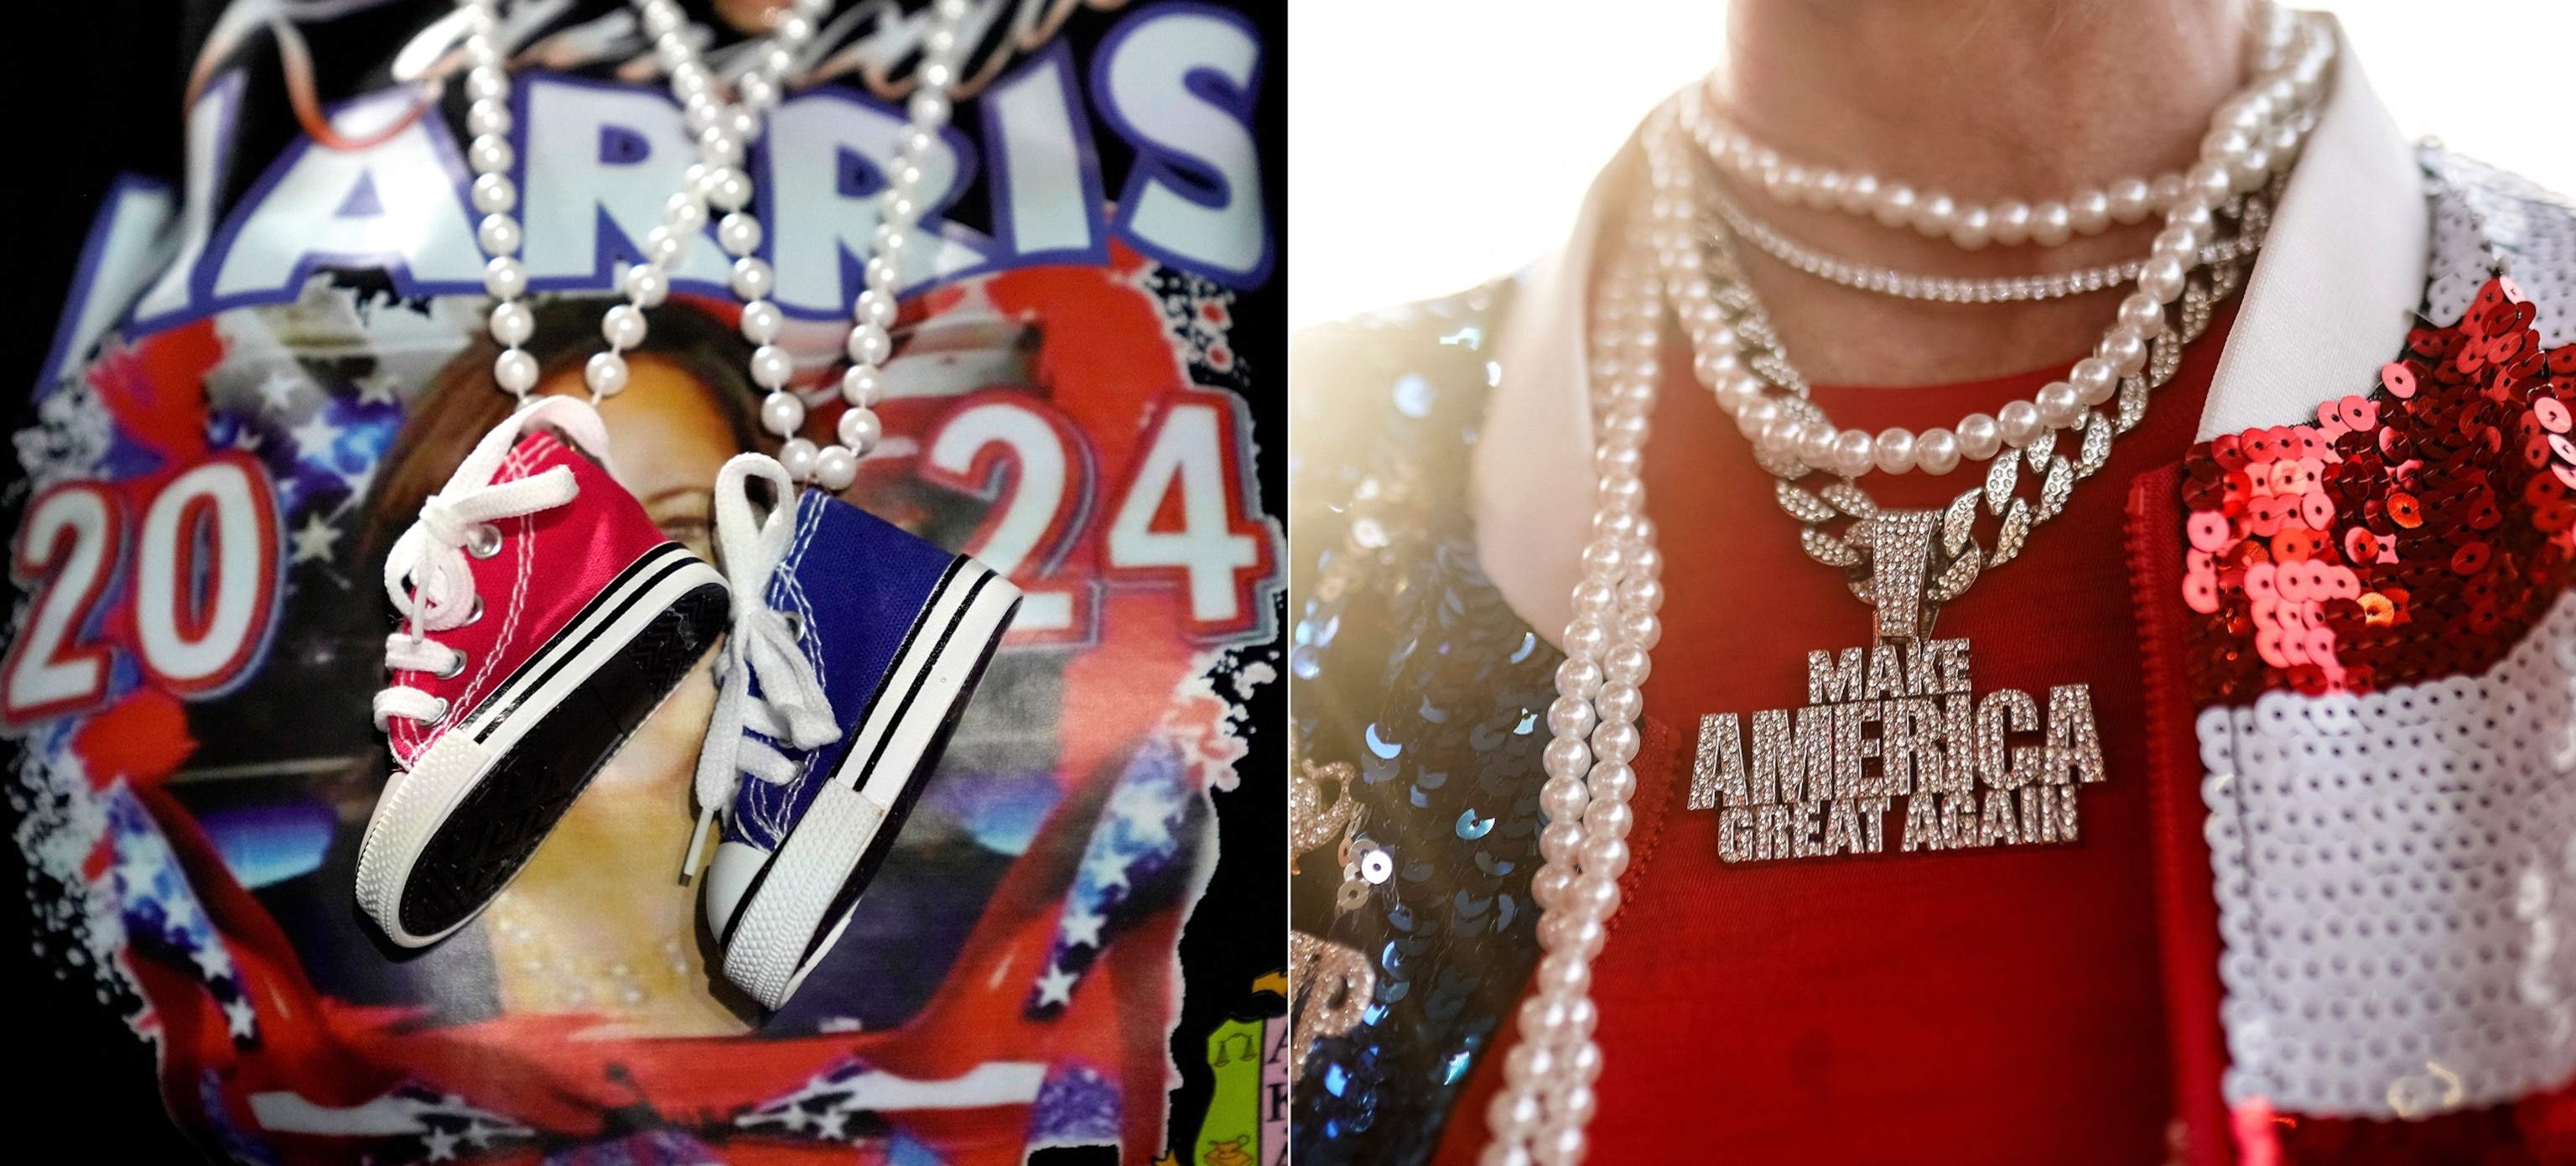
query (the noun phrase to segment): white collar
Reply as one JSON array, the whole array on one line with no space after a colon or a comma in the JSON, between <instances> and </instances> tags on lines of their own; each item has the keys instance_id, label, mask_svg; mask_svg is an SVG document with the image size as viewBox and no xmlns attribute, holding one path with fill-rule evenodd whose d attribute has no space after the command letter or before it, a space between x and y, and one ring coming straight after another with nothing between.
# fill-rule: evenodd
<instances>
[{"instance_id":1,"label":"white collar","mask_svg":"<svg viewBox=\"0 0 2576 1166\"><path fill-rule=\"evenodd\" d=\"M2282 197L2230 332L2199 427L2200 438L2254 426L2297 423L2321 400L2368 391L2378 368L2400 350L2423 294L2430 230L2422 169L2347 46L2337 62L2334 88ZM1471 500L1482 565L1515 613L1552 643L1571 619L1570 600L1593 509L1589 393L1582 341L1585 301L1597 238L1641 165L1633 140L1596 178L1568 244L1525 274L1500 329L1496 355L1500 370L1473 458Z\"/></svg>"}]
</instances>

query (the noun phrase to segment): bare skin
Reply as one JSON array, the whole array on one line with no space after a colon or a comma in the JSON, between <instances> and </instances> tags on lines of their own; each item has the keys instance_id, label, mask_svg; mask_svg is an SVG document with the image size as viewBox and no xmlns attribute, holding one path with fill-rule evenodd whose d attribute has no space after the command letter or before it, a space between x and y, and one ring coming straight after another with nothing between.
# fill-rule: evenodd
<instances>
[{"instance_id":1,"label":"bare skin","mask_svg":"<svg viewBox=\"0 0 2576 1166\"><path fill-rule=\"evenodd\" d=\"M2245 0L1736 0L1718 91L1734 123L1793 159L1858 170L1974 201L2061 199L2121 177L2189 168L2214 109L2244 80L2249 10ZM1844 288L1807 275L1746 247L1748 275L1798 365L1819 383L1899 386L1961 382L2077 360L2100 338L2127 287L2042 304L1958 305L1912 302ZM2143 257L2160 223L2156 217L2054 248L1989 246L1976 252L1837 212L1788 207L1753 193L1745 205L1793 238L1844 257L1917 273L1974 277L2059 271Z\"/></svg>"},{"instance_id":2,"label":"bare skin","mask_svg":"<svg viewBox=\"0 0 2576 1166\"><path fill-rule=\"evenodd\" d=\"M482 919L492 944L503 1007L513 1013L564 1013L597 1016L604 1022L579 1034L588 1037L705 1036L746 1032L746 1023L714 995L697 928L697 886L677 883L678 866L694 825L691 799L694 768L717 695L710 668L712 650L603 768ZM681 370L648 355L631 359L628 387L598 409L610 437L612 475L640 501L666 535L710 559L711 486L721 465L736 453L729 425L706 389ZM587 393L577 369L538 387L540 393Z\"/></svg>"}]
</instances>

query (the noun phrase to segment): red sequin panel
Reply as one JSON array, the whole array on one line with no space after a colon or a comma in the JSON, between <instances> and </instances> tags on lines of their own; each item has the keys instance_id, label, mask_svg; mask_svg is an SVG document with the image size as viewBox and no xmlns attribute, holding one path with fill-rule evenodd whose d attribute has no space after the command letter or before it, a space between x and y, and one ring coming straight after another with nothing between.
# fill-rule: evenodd
<instances>
[{"instance_id":1,"label":"red sequin panel","mask_svg":"<svg viewBox=\"0 0 2576 1166\"><path fill-rule=\"evenodd\" d=\"M2321 403L2314 422L2227 434L2195 446L2186 457L2183 501L2190 512L2184 601L2194 613L2187 659L2195 703L2242 705L2266 690L2362 691L2485 670L2515 644L2570 581L2576 505L2576 344L2545 352L2532 326L2537 310L2507 278L2489 281L2458 326L2413 331L2399 360L2384 366L2376 393Z\"/></svg>"}]
</instances>

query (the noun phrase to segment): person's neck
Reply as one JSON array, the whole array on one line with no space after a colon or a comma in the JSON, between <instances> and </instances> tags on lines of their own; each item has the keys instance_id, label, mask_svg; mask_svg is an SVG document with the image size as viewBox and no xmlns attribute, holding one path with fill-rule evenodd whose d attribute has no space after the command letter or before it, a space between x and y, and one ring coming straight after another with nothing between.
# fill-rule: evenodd
<instances>
[{"instance_id":1,"label":"person's neck","mask_svg":"<svg viewBox=\"0 0 2576 1166\"><path fill-rule=\"evenodd\" d=\"M1794 161L1860 171L1974 202L2062 199L2120 178L2188 169L2215 109L2244 79L2249 4L2238 0L1736 0L1727 61L1714 86L1727 118ZM2045 303L1971 306L1904 301L1831 285L1745 247L1748 276L1773 317L1792 359L1819 383L1897 385L1953 382L2017 372L2084 355L2107 326L2122 289ZM1787 207L1749 191L1746 206L1793 238L1851 259L1924 274L1982 276L2057 271L2144 256L2158 217L2052 248L1991 246L1976 252L1836 212Z\"/></svg>"}]
</instances>

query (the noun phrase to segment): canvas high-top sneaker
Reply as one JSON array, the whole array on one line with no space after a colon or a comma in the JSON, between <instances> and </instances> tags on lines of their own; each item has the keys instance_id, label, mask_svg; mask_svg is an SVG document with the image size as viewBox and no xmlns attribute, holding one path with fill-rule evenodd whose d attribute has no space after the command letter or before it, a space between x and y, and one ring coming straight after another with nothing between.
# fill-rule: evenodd
<instances>
[{"instance_id":1,"label":"canvas high-top sneaker","mask_svg":"<svg viewBox=\"0 0 2576 1166\"><path fill-rule=\"evenodd\" d=\"M392 683L373 702L397 764L364 834L356 879L359 902L397 944L423 947L474 917L512 878L602 764L687 673L722 632L729 599L716 569L662 534L636 501L592 459L606 454L606 433L593 406L573 397L545 397L525 406L482 440L391 550L384 581L405 624L387 640Z\"/></svg>"},{"instance_id":2,"label":"canvas high-top sneaker","mask_svg":"<svg viewBox=\"0 0 2576 1166\"><path fill-rule=\"evenodd\" d=\"M718 540L733 589L734 628L723 658L722 688L696 776L702 816L687 862L693 867L712 818L722 815L722 833L701 894L727 977L771 1009L782 1005L837 938L928 777L1021 598L1019 590L970 557L949 553L818 489L797 494L776 460L749 453L726 464L716 490ZM751 477L766 478L784 502L759 519L743 489Z\"/></svg>"}]
</instances>

